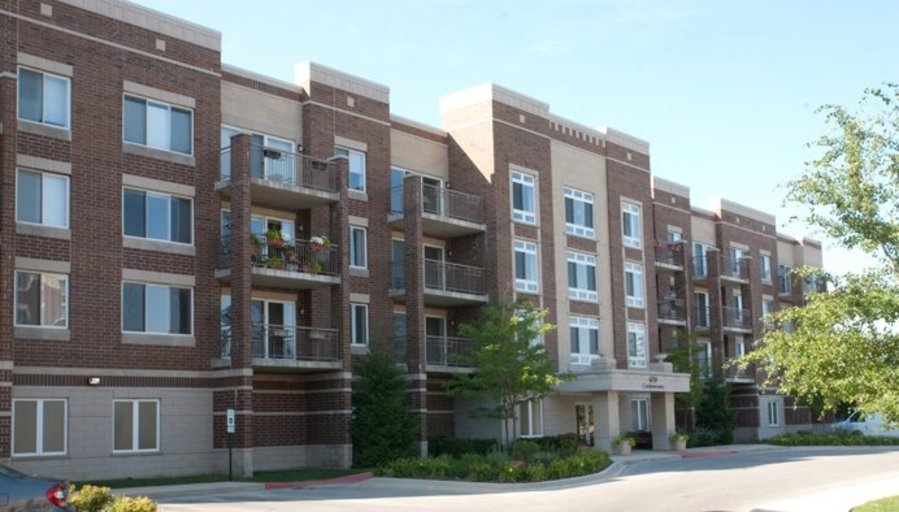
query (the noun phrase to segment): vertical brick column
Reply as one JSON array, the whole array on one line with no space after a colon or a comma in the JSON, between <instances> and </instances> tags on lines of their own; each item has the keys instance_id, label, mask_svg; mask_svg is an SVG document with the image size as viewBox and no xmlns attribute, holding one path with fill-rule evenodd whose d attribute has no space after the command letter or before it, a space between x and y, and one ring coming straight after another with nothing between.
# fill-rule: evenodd
<instances>
[{"instance_id":1,"label":"vertical brick column","mask_svg":"<svg viewBox=\"0 0 899 512\"><path fill-rule=\"evenodd\" d=\"M406 297L407 363L410 380L409 396L411 409L419 412L420 438L422 455L427 455L427 431L426 368L427 363L424 315L424 268L421 203L422 183L421 178L417 176L409 176L403 181L404 187L405 288Z\"/></svg>"},{"instance_id":2,"label":"vertical brick column","mask_svg":"<svg viewBox=\"0 0 899 512\"><path fill-rule=\"evenodd\" d=\"M0 270L9 284L14 278L15 260L15 197L16 127L15 110L17 81L8 76L3 76L0 80L0 104L11 107L0 110L0 119L5 132L0 137L0 172L2 172L2 223L0 223ZM7 306L0 309L0 459L11 457L12 374L14 356L13 345L13 296L15 285L8 284L0 289L0 303ZM8 55L7 64L15 74L12 55Z\"/></svg>"},{"instance_id":3,"label":"vertical brick column","mask_svg":"<svg viewBox=\"0 0 899 512\"><path fill-rule=\"evenodd\" d=\"M338 271L341 279L339 285L330 287L330 310L331 327L338 330L338 354L344 371L351 371L351 340L349 307L350 301L349 262L348 215L346 209L348 202L348 190L346 186L346 181L348 174L348 161L346 157L338 157L331 161L331 165L335 166L337 189L339 193L339 201L329 206L329 236L332 242L339 247L339 258ZM313 309L317 306L313 302Z\"/></svg>"},{"instance_id":4,"label":"vertical brick column","mask_svg":"<svg viewBox=\"0 0 899 512\"><path fill-rule=\"evenodd\" d=\"M721 282L720 278L721 272L721 252L717 250L709 250L706 255L707 262L709 302L710 340L712 347L712 359L711 363L714 374L719 376L724 359L723 340L723 303Z\"/></svg>"}]
</instances>

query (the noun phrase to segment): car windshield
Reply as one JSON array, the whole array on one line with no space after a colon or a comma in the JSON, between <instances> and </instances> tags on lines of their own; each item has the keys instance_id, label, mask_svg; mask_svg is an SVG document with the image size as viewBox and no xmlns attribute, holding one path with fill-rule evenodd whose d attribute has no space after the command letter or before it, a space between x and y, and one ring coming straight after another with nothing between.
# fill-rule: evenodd
<instances>
[{"instance_id":1,"label":"car windshield","mask_svg":"<svg viewBox=\"0 0 899 512\"><path fill-rule=\"evenodd\" d=\"M0 474L11 476L24 477L28 475L22 473L7 466L0 464Z\"/></svg>"}]
</instances>

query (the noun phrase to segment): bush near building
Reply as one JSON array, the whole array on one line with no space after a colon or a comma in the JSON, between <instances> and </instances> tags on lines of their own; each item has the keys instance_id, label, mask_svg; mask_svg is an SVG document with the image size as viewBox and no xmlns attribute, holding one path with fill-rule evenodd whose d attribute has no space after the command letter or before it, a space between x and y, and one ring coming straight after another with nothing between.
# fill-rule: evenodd
<instances>
[{"instance_id":1,"label":"bush near building","mask_svg":"<svg viewBox=\"0 0 899 512\"><path fill-rule=\"evenodd\" d=\"M877 436L871 436L865 435L858 431L852 431L840 429L833 432L825 433L817 433L809 431L803 431L780 435L766 440L767 443L782 446L899 446L899 437Z\"/></svg>"}]
</instances>

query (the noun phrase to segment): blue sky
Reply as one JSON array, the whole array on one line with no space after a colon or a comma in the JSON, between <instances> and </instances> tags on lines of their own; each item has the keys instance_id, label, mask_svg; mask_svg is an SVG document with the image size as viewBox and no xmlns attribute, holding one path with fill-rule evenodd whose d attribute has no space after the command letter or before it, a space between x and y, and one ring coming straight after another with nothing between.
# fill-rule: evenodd
<instances>
[{"instance_id":1,"label":"blue sky","mask_svg":"<svg viewBox=\"0 0 899 512\"><path fill-rule=\"evenodd\" d=\"M804 145L825 132L823 118L813 111L823 103L855 104L864 88L895 79L899 64L899 1L672 1L658 0L514 2L483 0L345 1L136 0L141 4L223 32L223 61L283 80L293 81L293 64L309 59L390 86L393 113L439 127L438 97L482 82L494 82L548 103L554 113L588 126L607 125L648 140L655 174L691 187L693 204L707 208L709 198L720 196L776 214L781 225L791 216L781 205L783 190L776 187L799 174L813 154ZM825 257L828 268L840 271L853 268L842 252L831 250ZM787 233L801 234L802 226L784 227Z\"/></svg>"}]
</instances>

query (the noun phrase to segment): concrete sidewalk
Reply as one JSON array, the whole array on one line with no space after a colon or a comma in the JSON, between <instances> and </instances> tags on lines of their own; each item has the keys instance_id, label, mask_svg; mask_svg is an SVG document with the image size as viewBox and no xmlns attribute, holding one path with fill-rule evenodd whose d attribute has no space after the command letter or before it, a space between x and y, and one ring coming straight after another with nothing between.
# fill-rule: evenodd
<instances>
[{"instance_id":1,"label":"concrete sidewalk","mask_svg":"<svg viewBox=\"0 0 899 512\"><path fill-rule=\"evenodd\" d=\"M783 449L786 447L764 444L735 444L733 445L724 445L694 448L690 448L682 452L670 451L638 450L632 450L631 454L627 455L617 455L613 454L611 458L614 463L632 463L653 460L679 458L697 458L723 456L774 450Z\"/></svg>"}]
</instances>

